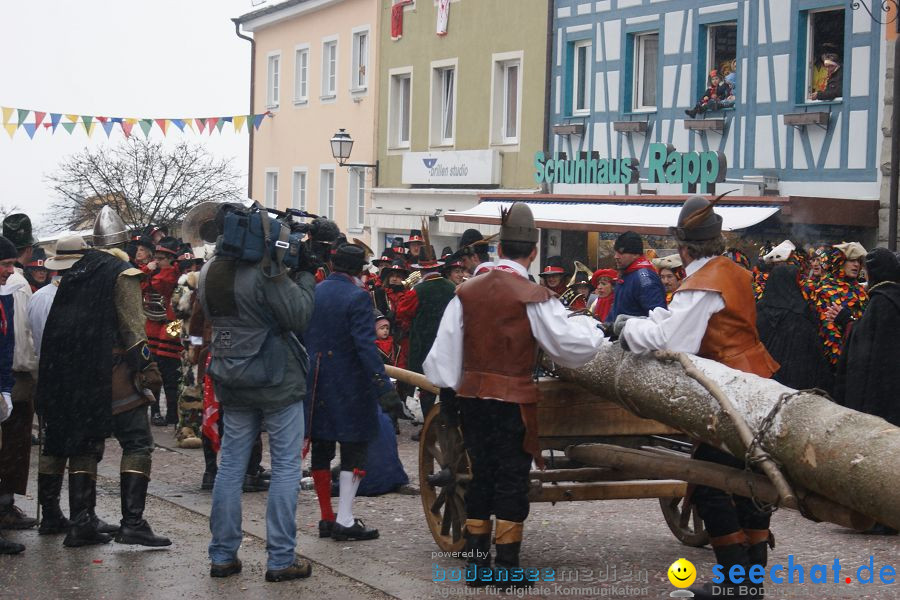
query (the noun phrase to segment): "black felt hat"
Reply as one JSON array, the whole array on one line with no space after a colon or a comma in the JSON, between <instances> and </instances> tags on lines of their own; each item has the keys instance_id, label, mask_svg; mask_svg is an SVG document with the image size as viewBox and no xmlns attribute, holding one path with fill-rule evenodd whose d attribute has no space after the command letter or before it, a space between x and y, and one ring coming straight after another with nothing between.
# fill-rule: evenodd
<instances>
[{"instance_id":1,"label":"black felt hat","mask_svg":"<svg viewBox=\"0 0 900 600\"><path fill-rule=\"evenodd\" d=\"M357 245L345 243L338 248L333 257L333 262L334 270L350 274L356 274L360 272L365 264L366 260L365 251Z\"/></svg>"},{"instance_id":2,"label":"black felt hat","mask_svg":"<svg viewBox=\"0 0 900 600\"><path fill-rule=\"evenodd\" d=\"M7 216L3 221L3 225L2 229L3 237L7 238L17 249L21 250L35 243L32 233L32 224L29 217L23 213L17 213Z\"/></svg>"}]
</instances>

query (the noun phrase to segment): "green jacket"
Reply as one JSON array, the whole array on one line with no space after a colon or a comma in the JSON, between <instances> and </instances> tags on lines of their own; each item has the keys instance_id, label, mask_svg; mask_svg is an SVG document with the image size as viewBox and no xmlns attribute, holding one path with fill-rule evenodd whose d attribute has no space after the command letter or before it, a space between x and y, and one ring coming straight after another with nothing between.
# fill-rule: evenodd
<instances>
[{"instance_id":1,"label":"green jacket","mask_svg":"<svg viewBox=\"0 0 900 600\"><path fill-rule=\"evenodd\" d=\"M446 307L455 295L455 284L445 278L441 277L424 281L415 286L414 291L417 297L417 308L410 327L410 340L409 369L419 373L423 373L423 363L433 345L442 316Z\"/></svg>"}]
</instances>

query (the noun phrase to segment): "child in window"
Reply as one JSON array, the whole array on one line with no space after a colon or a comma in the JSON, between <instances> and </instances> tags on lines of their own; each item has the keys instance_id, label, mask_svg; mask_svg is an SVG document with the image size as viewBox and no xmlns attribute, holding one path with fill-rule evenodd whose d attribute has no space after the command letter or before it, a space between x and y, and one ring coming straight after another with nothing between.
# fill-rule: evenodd
<instances>
[{"instance_id":1,"label":"child in window","mask_svg":"<svg viewBox=\"0 0 900 600\"><path fill-rule=\"evenodd\" d=\"M684 112L693 119L700 113L718 110L723 107L723 102L730 96L728 86L720 76L717 70L713 68L709 75L709 86L702 97L693 108Z\"/></svg>"},{"instance_id":2,"label":"child in window","mask_svg":"<svg viewBox=\"0 0 900 600\"><path fill-rule=\"evenodd\" d=\"M835 53L829 52L823 53L819 61L813 65L812 88L809 95L809 100L818 101L834 100L834 99L842 96L842 67L839 56Z\"/></svg>"}]
</instances>

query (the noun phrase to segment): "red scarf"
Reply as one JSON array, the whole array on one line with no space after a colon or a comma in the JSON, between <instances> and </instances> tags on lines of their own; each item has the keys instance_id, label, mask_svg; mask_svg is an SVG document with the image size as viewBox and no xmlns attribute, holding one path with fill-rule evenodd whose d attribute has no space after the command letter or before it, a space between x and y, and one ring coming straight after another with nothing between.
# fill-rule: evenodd
<instances>
[{"instance_id":1,"label":"red scarf","mask_svg":"<svg viewBox=\"0 0 900 600\"><path fill-rule=\"evenodd\" d=\"M656 272L656 268L652 264L645 256L641 255L636 259L624 270L623 275L626 275L637 271L643 269L648 269Z\"/></svg>"},{"instance_id":2,"label":"red scarf","mask_svg":"<svg viewBox=\"0 0 900 600\"><path fill-rule=\"evenodd\" d=\"M394 343L393 336L389 336L384 339L376 339L375 342L376 345L383 355L383 359L386 356L390 362L386 363L396 367L397 357L397 349Z\"/></svg>"},{"instance_id":3,"label":"red scarf","mask_svg":"<svg viewBox=\"0 0 900 600\"><path fill-rule=\"evenodd\" d=\"M594 307L594 316L601 321L605 321L613 305L615 293L614 291L605 297L598 297Z\"/></svg>"}]
</instances>

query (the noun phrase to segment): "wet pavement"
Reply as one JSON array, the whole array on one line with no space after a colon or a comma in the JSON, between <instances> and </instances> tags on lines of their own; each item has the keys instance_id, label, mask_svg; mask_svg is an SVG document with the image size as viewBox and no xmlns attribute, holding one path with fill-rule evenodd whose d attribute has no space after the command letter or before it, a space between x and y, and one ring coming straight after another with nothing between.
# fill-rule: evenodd
<instances>
[{"instance_id":1,"label":"wet pavement","mask_svg":"<svg viewBox=\"0 0 900 600\"><path fill-rule=\"evenodd\" d=\"M175 544L167 550L110 545L80 549L64 549L60 537L39 537L35 531L3 533L27 546L25 554L13 557L0 556L0 598L186 598L217 597L276 598L287 597L367 599L391 598L414 599L492 595L486 589L470 595L462 584L448 581L462 564L458 559L441 557L424 519L419 495L393 494L356 500L355 515L381 531L380 540L345 544L317 537L318 505L313 491L301 491L298 509L298 553L315 562L312 579L278 584L265 583L265 493L244 493L243 575L223 580L209 579L206 552L211 495L198 489L203 468L202 450L175 449L170 429L154 428L157 444L146 516L158 534L170 536ZM554 580L542 582L526 598L666 598L673 589L666 576L667 567L680 556L694 562L702 580L709 575L714 561L711 549L683 547L668 531L656 500L626 500L533 505L525 530L522 559L524 565L554 570ZM776 598L853 598L894 599L900 597L900 583L886 584L879 582L879 570L887 564L900 572L900 538L859 535L829 524L814 524L793 511L781 510L772 518L777 544L768 564L798 563L804 567L804 584L766 584L767 595ZM112 522L118 518L118 445L110 440L100 471L99 515ZM408 439L414 427L404 422L399 445L413 488L418 486L417 445ZM17 503L30 515L35 514L33 497L17 497ZM858 571L872 556L874 583L863 583L869 571ZM827 584L810 582L821 574L815 565L826 565ZM833 568L837 558L842 569L835 584Z\"/></svg>"}]
</instances>

